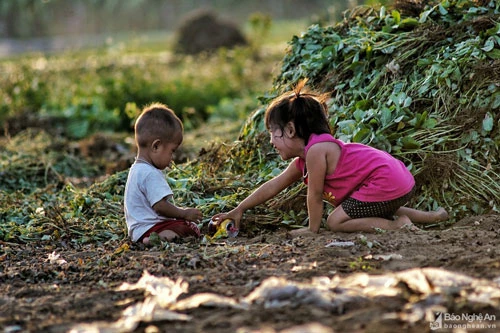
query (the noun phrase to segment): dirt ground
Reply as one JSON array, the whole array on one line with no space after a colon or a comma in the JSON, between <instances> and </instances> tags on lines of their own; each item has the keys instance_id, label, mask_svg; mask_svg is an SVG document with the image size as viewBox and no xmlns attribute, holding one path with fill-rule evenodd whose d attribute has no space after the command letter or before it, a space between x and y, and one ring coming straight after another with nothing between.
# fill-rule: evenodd
<instances>
[{"instance_id":1,"label":"dirt ground","mask_svg":"<svg viewBox=\"0 0 500 333\"><path fill-rule=\"evenodd\" d=\"M70 244L26 244L0 243L0 328L5 332L402 332L429 332L437 323L437 331L462 332L497 332L500 328L500 215L469 217L443 230L398 231L374 234L346 234L323 232L316 237L302 236L291 240L286 230L264 231L256 235L247 235L244 228L236 238L220 239L213 243L205 243L192 239L163 244L161 248L146 248L127 242L110 245L90 245L76 249Z\"/></svg>"}]
</instances>

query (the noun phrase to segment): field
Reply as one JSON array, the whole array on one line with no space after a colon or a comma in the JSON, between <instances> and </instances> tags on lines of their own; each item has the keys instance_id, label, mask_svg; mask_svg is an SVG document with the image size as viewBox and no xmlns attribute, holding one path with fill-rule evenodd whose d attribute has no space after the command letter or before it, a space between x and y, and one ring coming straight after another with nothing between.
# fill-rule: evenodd
<instances>
[{"instance_id":1,"label":"field","mask_svg":"<svg viewBox=\"0 0 500 333\"><path fill-rule=\"evenodd\" d=\"M116 43L100 49L49 55L35 54L1 61L3 74L0 109L3 131L0 148L0 200L0 328L5 332L428 332L497 332L500 327L500 234L498 158L500 87L498 72L500 43L499 6L465 8L447 3L422 12L433 22L410 21L411 31L397 12L354 12L346 25L335 29L316 26L300 37L276 36L276 31L300 35L298 25L276 25L269 31L257 21L250 33L253 38L250 46L197 57L179 57L155 43ZM379 231L372 233L333 233L324 229L316 236L291 237L289 231L304 224L306 218L305 187L299 184L268 203L247 212L237 238L175 240L146 247L128 240L122 207L124 182L135 154L130 126L140 107L156 99L172 106L186 123L185 139L174 166L165 172L179 205L197 205L205 215L201 229L205 235L211 215L231 208L259 184L272 177L286 165L277 156L262 125L262 110L267 101L302 75L309 77L313 85L333 92L332 119L337 135L347 140L365 142L387 150L405 161L416 177L419 188L413 205L422 209L435 209L440 204L450 211L450 221L424 227L419 230ZM476 31L487 31L474 38L466 38Z\"/></svg>"},{"instance_id":2,"label":"field","mask_svg":"<svg viewBox=\"0 0 500 333\"><path fill-rule=\"evenodd\" d=\"M483 332L497 332L499 325L500 270L498 241L500 234L498 215L465 218L449 228L416 232L402 231L371 235L322 233L316 237L289 238L285 228L248 234L210 244L202 244L194 240L170 244L166 250L145 249L127 242L122 244L122 250L104 245L89 244L75 249L65 245L2 244L3 279L1 304L2 324L6 331L55 332L352 332L428 332L437 312L483 316L481 320L448 320L448 325L469 325L466 331Z\"/></svg>"}]
</instances>

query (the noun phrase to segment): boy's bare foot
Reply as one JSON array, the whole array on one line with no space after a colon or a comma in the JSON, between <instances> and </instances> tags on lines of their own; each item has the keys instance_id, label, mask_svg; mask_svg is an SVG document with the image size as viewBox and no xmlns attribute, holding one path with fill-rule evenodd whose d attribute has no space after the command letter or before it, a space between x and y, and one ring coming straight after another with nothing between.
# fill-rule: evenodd
<instances>
[{"instance_id":1,"label":"boy's bare foot","mask_svg":"<svg viewBox=\"0 0 500 333\"><path fill-rule=\"evenodd\" d=\"M164 230L159 233L159 234L155 232L151 233L148 237L144 237L142 242L146 245L149 246L161 245L161 241L171 241L177 237L179 237L178 234L170 230Z\"/></svg>"}]
</instances>

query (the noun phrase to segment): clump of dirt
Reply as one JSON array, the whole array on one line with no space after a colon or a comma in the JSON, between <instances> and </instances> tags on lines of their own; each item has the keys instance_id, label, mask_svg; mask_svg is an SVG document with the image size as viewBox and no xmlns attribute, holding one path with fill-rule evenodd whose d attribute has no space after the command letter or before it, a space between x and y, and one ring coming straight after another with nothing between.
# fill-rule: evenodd
<instances>
[{"instance_id":1,"label":"clump of dirt","mask_svg":"<svg viewBox=\"0 0 500 333\"><path fill-rule=\"evenodd\" d=\"M61 134L61 129L53 125L59 121L59 120L54 117L42 117L37 113L31 110L27 109L12 116L5 120L0 131L1 136L11 137L15 136L19 133L28 129L42 129L51 134L55 136Z\"/></svg>"},{"instance_id":2,"label":"clump of dirt","mask_svg":"<svg viewBox=\"0 0 500 333\"><path fill-rule=\"evenodd\" d=\"M74 145L76 152L85 159L89 159L100 165L105 166L105 174L108 175L128 169L134 161L135 151L135 147L130 139L120 134L100 133L96 133L81 140Z\"/></svg>"},{"instance_id":3,"label":"clump of dirt","mask_svg":"<svg viewBox=\"0 0 500 333\"><path fill-rule=\"evenodd\" d=\"M201 10L190 14L183 22L177 32L177 39L175 48L179 52L187 54L197 54L206 51L213 51L222 47L231 48L235 46L248 44L245 38L240 31L236 24L224 19L218 17L212 12L208 10Z\"/></svg>"}]
</instances>

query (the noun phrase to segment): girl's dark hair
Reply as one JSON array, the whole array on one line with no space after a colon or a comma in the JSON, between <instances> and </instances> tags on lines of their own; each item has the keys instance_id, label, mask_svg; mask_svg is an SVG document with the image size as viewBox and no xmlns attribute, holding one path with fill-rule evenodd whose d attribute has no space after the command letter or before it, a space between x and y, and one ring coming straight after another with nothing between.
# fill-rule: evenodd
<instances>
[{"instance_id":1,"label":"girl's dark hair","mask_svg":"<svg viewBox=\"0 0 500 333\"><path fill-rule=\"evenodd\" d=\"M328 112L326 102L330 94L318 94L309 92L304 88L307 81L305 78L298 83L292 92L287 92L274 99L268 107L265 114L265 126L269 131L271 126L278 126L283 132L286 125L291 121L293 122L297 136L303 139L307 145L311 134L316 134L331 133L331 129L327 116Z\"/></svg>"}]
</instances>

